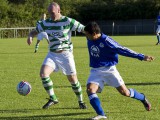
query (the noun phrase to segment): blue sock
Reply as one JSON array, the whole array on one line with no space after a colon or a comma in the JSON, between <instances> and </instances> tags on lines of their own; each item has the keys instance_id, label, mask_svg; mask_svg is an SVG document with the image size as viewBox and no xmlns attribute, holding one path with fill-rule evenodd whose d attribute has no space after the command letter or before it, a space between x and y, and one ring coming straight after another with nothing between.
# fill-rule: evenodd
<instances>
[{"instance_id":1,"label":"blue sock","mask_svg":"<svg viewBox=\"0 0 160 120\"><path fill-rule=\"evenodd\" d=\"M145 100L145 98L144 94L138 92L134 89L129 89L130 93L130 97L141 101Z\"/></svg>"},{"instance_id":2,"label":"blue sock","mask_svg":"<svg viewBox=\"0 0 160 120\"><path fill-rule=\"evenodd\" d=\"M94 94L91 94L88 96L90 101L90 103L98 115L103 115L104 117L105 114L101 106L100 100L99 99L97 95L98 94L92 93Z\"/></svg>"}]
</instances>

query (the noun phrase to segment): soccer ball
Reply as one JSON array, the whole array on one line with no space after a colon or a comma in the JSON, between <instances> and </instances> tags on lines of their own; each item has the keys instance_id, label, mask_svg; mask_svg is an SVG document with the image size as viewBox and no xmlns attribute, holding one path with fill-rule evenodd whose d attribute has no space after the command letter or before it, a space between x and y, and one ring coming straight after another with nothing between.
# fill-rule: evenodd
<instances>
[{"instance_id":1,"label":"soccer ball","mask_svg":"<svg viewBox=\"0 0 160 120\"><path fill-rule=\"evenodd\" d=\"M31 91L31 85L26 81L22 81L18 83L17 88L17 92L21 95L25 96L29 94Z\"/></svg>"}]
</instances>

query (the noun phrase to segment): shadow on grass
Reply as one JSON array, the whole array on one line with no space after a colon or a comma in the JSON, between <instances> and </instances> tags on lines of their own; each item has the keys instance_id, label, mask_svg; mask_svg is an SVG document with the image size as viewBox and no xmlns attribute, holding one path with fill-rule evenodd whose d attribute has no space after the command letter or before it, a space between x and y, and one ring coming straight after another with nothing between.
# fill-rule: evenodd
<instances>
[{"instance_id":1,"label":"shadow on grass","mask_svg":"<svg viewBox=\"0 0 160 120\"><path fill-rule=\"evenodd\" d=\"M126 45L124 46L129 48L132 47L150 47L154 45L155 46L157 45L153 44L143 44L139 45L135 44L137 45Z\"/></svg>"},{"instance_id":2,"label":"shadow on grass","mask_svg":"<svg viewBox=\"0 0 160 120\"><path fill-rule=\"evenodd\" d=\"M17 113L15 114L22 113L30 113L31 111L40 110L42 109L16 109L14 110L0 110L0 113ZM0 118L1 120L1 116Z\"/></svg>"},{"instance_id":3,"label":"shadow on grass","mask_svg":"<svg viewBox=\"0 0 160 120\"><path fill-rule=\"evenodd\" d=\"M70 113L62 114L48 115L38 115L26 116L22 116L12 117L14 116L6 117L0 117L0 119L7 120L23 120L21 119L28 120L37 120L41 119L44 120L42 119L47 120L45 119L50 120L87 120L90 118L67 118L68 115L68 117L70 116L85 115L85 114L87 115L91 113L92 112L87 112L83 113ZM24 112L29 111L27 110L7 110L9 111L5 110L0 110L6 112L6 111L9 112L16 113L16 112L18 113L23 111Z\"/></svg>"},{"instance_id":4,"label":"shadow on grass","mask_svg":"<svg viewBox=\"0 0 160 120\"><path fill-rule=\"evenodd\" d=\"M152 85L160 85L160 82L145 82L141 83L125 83L125 85L128 85L139 86ZM55 84L54 88L71 88L71 86L56 86ZM86 85L81 85L82 87L86 87ZM107 85L106 84L106 86L107 86Z\"/></svg>"},{"instance_id":5,"label":"shadow on grass","mask_svg":"<svg viewBox=\"0 0 160 120\"><path fill-rule=\"evenodd\" d=\"M143 83L124 83L127 85L132 85L135 86L133 85L139 86L152 85L160 85L160 82L147 82Z\"/></svg>"}]
</instances>

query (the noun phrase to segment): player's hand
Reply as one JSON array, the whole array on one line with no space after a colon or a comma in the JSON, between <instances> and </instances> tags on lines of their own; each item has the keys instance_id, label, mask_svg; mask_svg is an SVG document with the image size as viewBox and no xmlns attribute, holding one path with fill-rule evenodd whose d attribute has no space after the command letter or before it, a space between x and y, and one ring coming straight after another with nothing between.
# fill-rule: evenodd
<instances>
[{"instance_id":1,"label":"player's hand","mask_svg":"<svg viewBox=\"0 0 160 120\"><path fill-rule=\"evenodd\" d=\"M31 45L33 40L33 37L39 33L35 30L32 30L29 34L27 40L28 45Z\"/></svg>"},{"instance_id":2,"label":"player's hand","mask_svg":"<svg viewBox=\"0 0 160 120\"><path fill-rule=\"evenodd\" d=\"M150 62L154 60L155 58L154 57L145 55L143 60L145 61L149 61Z\"/></svg>"},{"instance_id":3,"label":"player's hand","mask_svg":"<svg viewBox=\"0 0 160 120\"><path fill-rule=\"evenodd\" d=\"M32 37L28 37L27 41L28 45L31 45L33 40L33 38Z\"/></svg>"}]
</instances>

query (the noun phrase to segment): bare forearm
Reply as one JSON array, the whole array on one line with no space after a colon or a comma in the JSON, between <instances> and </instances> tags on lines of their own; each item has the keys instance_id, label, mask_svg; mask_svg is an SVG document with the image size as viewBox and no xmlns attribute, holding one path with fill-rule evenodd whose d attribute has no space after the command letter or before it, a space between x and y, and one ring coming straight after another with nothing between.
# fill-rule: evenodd
<instances>
[{"instance_id":1,"label":"bare forearm","mask_svg":"<svg viewBox=\"0 0 160 120\"><path fill-rule=\"evenodd\" d=\"M29 34L27 40L28 45L31 45L33 40L33 37L37 35L39 33L35 30L32 30Z\"/></svg>"}]
</instances>

